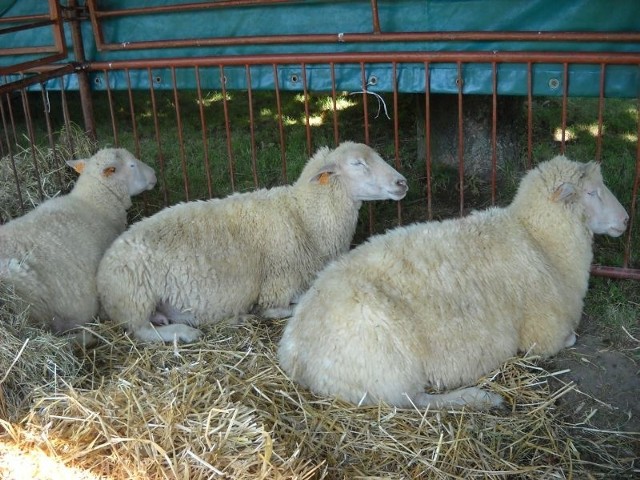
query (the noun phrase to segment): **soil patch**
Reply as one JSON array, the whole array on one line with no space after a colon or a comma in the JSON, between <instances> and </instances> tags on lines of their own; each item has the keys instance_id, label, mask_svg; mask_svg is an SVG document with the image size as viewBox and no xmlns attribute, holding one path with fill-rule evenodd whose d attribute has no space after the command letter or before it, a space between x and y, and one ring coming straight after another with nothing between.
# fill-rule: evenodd
<instances>
[{"instance_id":1,"label":"soil patch","mask_svg":"<svg viewBox=\"0 0 640 480\"><path fill-rule=\"evenodd\" d=\"M630 342L622 345L618 341L614 344L602 327L595 320L586 318L581 325L577 342L573 347L565 350L551 360L552 369L556 371L566 369L571 370L560 377L566 382L573 381L577 387L561 398L560 404L569 416L579 422L601 429L621 431L638 434L633 436L637 441L634 449L640 457L640 345L629 338Z\"/></svg>"}]
</instances>

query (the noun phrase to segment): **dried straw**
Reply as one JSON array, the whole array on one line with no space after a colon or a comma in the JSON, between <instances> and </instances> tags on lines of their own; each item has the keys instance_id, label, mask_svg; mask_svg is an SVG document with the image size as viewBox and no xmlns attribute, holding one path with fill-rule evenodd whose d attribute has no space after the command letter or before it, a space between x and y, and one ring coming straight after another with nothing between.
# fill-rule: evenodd
<instances>
[{"instance_id":1,"label":"dried straw","mask_svg":"<svg viewBox=\"0 0 640 480\"><path fill-rule=\"evenodd\" d=\"M513 358L479 384L503 395L509 408L493 412L452 411L426 411L380 406L361 408L328 398L320 398L294 385L278 367L275 351L284 321L268 323L257 320L242 326L219 325L208 328L205 339L192 345L141 346L112 324L96 325L92 331L102 339L98 347L84 355L86 376L63 389L41 393L20 423L11 425L0 439L24 449L36 447L70 466L81 468L103 478L185 479L326 478L446 479L457 478L632 478L635 435L592 430L587 423L571 423L559 414L555 402L574 387L570 382L554 392L549 381L563 375L546 371L535 357Z\"/></svg>"},{"instance_id":2,"label":"dried straw","mask_svg":"<svg viewBox=\"0 0 640 480\"><path fill-rule=\"evenodd\" d=\"M76 177L72 170L65 165L66 159L85 158L91 156L97 149L96 143L90 139L82 129L73 122L54 134L54 144L44 147L31 143L28 137L24 135L24 145L15 144L15 152L0 158L0 221L4 222L23 214L19 200L20 196L25 204L25 210L31 210L44 200L54 197L71 189Z\"/></svg>"},{"instance_id":3,"label":"dried straw","mask_svg":"<svg viewBox=\"0 0 640 480\"><path fill-rule=\"evenodd\" d=\"M27 318L28 306L13 294L12 289L0 284L0 418L4 419L15 420L24 414L24 409L29 407L33 399L45 393L56 393L61 387L66 389L65 378L72 380L76 378L80 370L81 360L73 354L69 342L30 325Z\"/></svg>"}]
</instances>

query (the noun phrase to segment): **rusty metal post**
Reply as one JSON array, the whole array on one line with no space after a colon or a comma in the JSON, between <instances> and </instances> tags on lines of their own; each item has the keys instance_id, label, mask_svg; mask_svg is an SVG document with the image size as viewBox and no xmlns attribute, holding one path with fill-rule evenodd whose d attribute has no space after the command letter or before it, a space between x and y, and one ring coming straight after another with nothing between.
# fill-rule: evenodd
<instances>
[{"instance_id":1,"label":"rusty metal post","mask_svg":"<svg viewBox=\"0 0 640 480\"><path fill-rule=\"evenodd\" d=\"M96 139L96 129L89 77L87 71L80 67L76 73L78 80L79 91L81 102L84 123L86 132L94 142ZM70 25L74 56L76 61L80 65L84 65L86 61L80 24L78 17L78 13L77 0L69 0L68 4L69 6L66 12L66 17Z\"/></svg>"}]
</instances>

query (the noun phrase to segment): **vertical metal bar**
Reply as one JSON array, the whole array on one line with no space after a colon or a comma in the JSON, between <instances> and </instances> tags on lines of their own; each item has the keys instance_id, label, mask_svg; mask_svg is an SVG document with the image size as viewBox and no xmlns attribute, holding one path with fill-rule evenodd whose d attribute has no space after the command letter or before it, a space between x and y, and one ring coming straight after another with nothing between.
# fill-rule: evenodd
<instances>
[{"instance_id":1,"label":"vertical metal bar","mask_svg":"<svg viewBox=\"0 0 640 480\"><path fill-rule=\"evenodd\" d=\"M91 88L88 73L83 69L79 69L77 72L79 91L81 99L81 103L86 132L92 140L96 140L96 129L91 92ZM80 64L86 63L86 60L80 24L77 17L74 15L70 22L71 35L75 60ZM68 0L69 7L75 11L77 4L77 0Z\"/></svg>"},{"instance_id":2,"label":"vertical metal bar","mask_svg":"<svg viewBox=\"0 0 640 480\"><path fill-rule=\"evenodd\" d=\"M21 214L25 214L26 210L22 195L21 186L15 162L15 158L13 152L12 143L10 139L7 117L4 106L5 102L0 99L0 115L2 119L3 130L4 130L8 156L11 164L12 173L16 187L16 193ZM6 94L5 97L7 101L6 103L9 107L11 100L9 94ZM1 219L2 222L10 220L8 219ZM3 156L6 154L3 151Z\"/></svg>"},{"instance_id":3,"label":"vertical metal bar","mask_svg":"<svg viewBox=\"0 0 640 480\"><path fill-rule=\"evenodd\" d=\"M496 199L497 177L497 66L494 61L492 64L492 119L491 142L492 153L491 158L491 204L495 206Z\"/></svg>"},{"instance_id":4,"label":"vertical metal bar","mask_svg":"<svg viewBox=\"0 0 640 480\"><path fill-rule=\"evenodd\" d=\"M371 0L372 19L373 25L373 33L379 34L381 32L377 0Z\"/></svg>"},{"instance_id":5,"label":"vertical metal bar","mask_svg":"<svg viewBox=\"0 0 640 480\"><path fill-rule=\"evenodd\" d=\"M18 143L18 139L14 114L11 99L11 95L7 93L6 97L9 116L13 138L13 142L16 146Z\"/></svg>"},{"instance_id":6,"label":"vertical metal bar","mask_svg":"<svg viewBox=\"0 0 640 480\"><path fill-rule=\"evenodd\" d=\"M166 180L166 174L165 161L163 153L157 107L157 105L153 83L154 80L151 68L147 68L150 94L152 109L153 123L154 121L155 136L158 149L158 157L160 173L160 176L162 180L164 202L165 206L170 206L170 201L168 187Z\"/></svg>"},{"instance_id":7,"label":"vertical metal bar","mask_svg":"<svg viewBox=\"0 0 640 480\"><path fill-rule=\"evenodd\" d=\"M306 138L307 142L307 153L310 158L312 154L312 141L310 123L309 93L307 87L306 64L302 62L301 67L301 72L303 87L304 104L305 118Z\"/></svg>"},{"instance_id":8,"label":"vertical metal bar","mask_svg":"<svg viewBox=\"0 0 640 480\"><path fill-rule=\"evenodd\" d=\"M562 83L563 87L562 98L561 139L560 153L565 155L566 145L566 137L567 115L568 91L568 64L566 61L563 65L563 81Z\"/></svg>"},{"instance_id":9,"label":"vertical metal bar","mask_svg":"<svg viewBox=\"0 0 640 480\"><path fill-rule=\"evenodd\" d=\"M183 129L181 115L179 96L177 88L176 68L172 67L170 69L172 77L172 85L174 100L179 147L182 173L185 196L185 200L189 202L190 198L189 177L186 162L186 158L184 144Z\"/></svg>"},{"instance_id":10,"label":"vertical metal bar","mask_svg":"<svg viewBox=\"0 0 640 480\"><path fill-rule=\"evenodd\" d=\"M426 184L427 200L427 216L428 220L433 220L432 201L432 168L431 145L431 137L430 92L430 64L427 60L425 63L425 143L426 141L425 150Z\"/></svg>"},{"instance_id":11,"label":"vertical metal bar","mask_svg":"<svg viewBox=\"0 0 640 480\"><path fill-rule=\"evenodd\" d=\"M601 64L600 80L599 89L598 112L598 122L596 142L596 161L600 162L602 155L602 145L603 123L604 100L605 90L605 83L606 67L604 63Z\"/></svg>"},{"instance_id":12,"label":"vertical metal bar","mask_svg":"<svg viewBox=\"0 0 640 480\"><path fill-rule=\"evenodd\" d=\"M364 66L364 62L360 62L361 75L363 108L364 124L364 128L365 144L370 145L368 115L368 106L367 89L368 83ZM371 236L374 232L374 218L373 205L369 203L367 204L368 216L368 231Z\"/></svg>"},{"instance_id":13,"label":"vertical metal bar","mask_svg":"<svg viewBox=\"0 0 640 480\"><path fill-rule=\"evenodd\" d=\"M60 92L61 96L61 100L64 125L68 132L71 128L71 120L66 94L64 88L61 88ZM68 140L69 148L73 156L75 156L76 151L73 139L73 136L69 135Z\"/></svg>"},{"instance_id":14,"label":"vertical metal bar","mask_svg":"<svg viewBox=\"0 0 640 480\"><path fill-rule=\"evenodd\" d=\"M249 116L250 141L251 155L251 166L254 185L255 189L259 187L259 182L257 168L257 160L255 136L255 127L254 129L255 121L253 107L253 99L251 83L251 77L250 66L245 64L245 70L247 85L248 104Z\"/></svg>"},{"instance_id":15,"label":"vertical metal bar","mask_svg":"<svg viewBox=\"0 0 640 480\"><path fill-rule=\"evenodd\" d=\"M129 69L125 69L125 75L127 82L127 88L129 104L129 110L131 119L132 129L132 133L135 140L135 154L137 158L141 158L141 151L139 142L139 138L137 126L135 106L132 87L131 82L130 73ZM163 189L166 189L166 184L163 183ZM165 194L165 204L167 199Z\"/></svg>"},{"instance_id":16,"label":"vertical metal bar","mask_svg":"<svg viewBox=\"0 0 640 480\"><path fill-rule=\"evenodd\" d=\"M394 141L394 159L395 167L399 172L402 168L401 166L399 148L400 141L399 138L399 124L398 103L397 66L396 62L392 62L393 84L393 105ZM402 202L396 202L397 220L398 225L402 225Z\"/></svg>"},{"instance_id":17,"label":"vertical metal bar","mask_svg":"<svg viewBox=\"0 0 640 480\"><path fill-rule=\"evenodd\" d=\"M632 237L632 228L636 218L636 207L640 186L640 91L639 94L636 106L637 110L636 114L637 118L637 128L636 133L637 137L636 144L636 154L635 175L632 190L630 211L629 214L629 223L626 234L626 239L624 247L623 268L628 268L630 262Z\"/></svg>"},{"instance_id":18,"label":"vertical metal bar","mask_svg":"<svg viewBox=\"0 0 640 480\"><path fill-rule=\"evenodd\" d=\"M195 66L195 72L197 95L201 126L203 149L204 155L205 173L207 184L207 188L208 198L213 198L212 179L210 165L208 140L207 129L207 125L202 94L200 75L200 70L198 66Z\"/></svg>"},{"instance_id":19,"label":"vertical metal bar","mask_svg":"<svg viewBox=\"0 0 640 480\"><path fill-rule=\"evenodd\" d=\"M360 62L361 75L362 91L363 112L364 132L364 139L365 144L370 145L369 131L368 110L368 97L367 88L368 84L365 70L364 66L364 62Z\"/></svg>"},{"instance_id":20,"label":"vertical metal bar","mask_svg":"<svg viewBox=\"0 0 640 480\"><path fill-rule=\"evenodd\" d=\"M33 122L30 110L30 106L26 89L20 89L25 120L30 144L30 148L35 177L38 188L38 196L40 201L44 201L45 197L42 187L42 182L36 154L36 142Z\"/></svg>"},{"instance_id":21,"label":"vertical metal bar","mask_svg":"<svg viewBox=\"0 0 640 480\"><path fill-rule=\"evenodd\" d=\"M115 146L118 147L119 143L118 131L117 127L114 103L112 92L110 85L109 74L108 70L104 70L106 90L109 107L111 123L113 137Z\"/></svg>"},{"instance_id":22,"label":"vertical metal bar","mask_svg":"<svg viewBox=\"0 0 640 480\"><path fill-rule=\"evenodd\" d=\"M331 82L331 90L333 110L333 120L334 142L336 147L339 143L339 137L337 99L336 83L335 72L335 64L330 62Z\"/></svg>"},{"instance_id":23,"label":"vertical metal bar","mask_svg":"<svg viewBox=\"0 0 640 480\"><path fill-rule=\"evenodd\" d=\"M226 88L226 77L224 74L224 66L219 64L220 72L220 78L223 103L223 110L225 122L226 141L227 147L228 161L229 175L231 187L233 192L236 192L235 166L235 162L233 154L230 121Z\"/></svg>"},{"instance_id":24,"label":"vertical metal bar","mask_svg":"<svg viewBox=\"0 0 640 480\"><path fill-rule=\"evenodd\" d=\"M532 63L527 61L527 169L532 169L533 143L533 94Z\"/></svg>"},{"instance_id":25,"label":"vertical metal bar","mask_svg":"<svg viewBox=\"0 0 640 480\"><path fill-rule=\"evenodd\" d=\"M44 82L41 85L41 97L43 105L43 115L45 119L45 123L47 132L47 136L49 147L53 155L54 165L59 166L59 158L58 151L54 137L50 113L50 101ZM63 182L61 169L55 168L58 187L61 189L63 188ZM68 140L72 135L67 135ZM70 133L68 129L66 133Z\"/></svg>"},{"instance_id":26,"label":"vertical metal bar","mask_svg":"<svg viewBox=\"0 0 640 480\"><path fill-rule=\"evenodd\" d=\"M464 210L464 130L463 107L463 88L462 65L458 60L457 65L458 74L457 78L458 94L458 168L459 180L459 213L462 217Z\"/></svg>"},{"instance_id":27,"label":"vertical metal bar","mask_svg":"<svg viewBox=\"0 0 640 480\"><path fill-rule=\"evenodd\" d=\"M276 98L277 116L281 156L282 180L284 183L288 183L287 165L285 135L282 112L282 105L280 91L277 65L273 63L274 83L274 89Z\"/></svg>"}]
</instances>

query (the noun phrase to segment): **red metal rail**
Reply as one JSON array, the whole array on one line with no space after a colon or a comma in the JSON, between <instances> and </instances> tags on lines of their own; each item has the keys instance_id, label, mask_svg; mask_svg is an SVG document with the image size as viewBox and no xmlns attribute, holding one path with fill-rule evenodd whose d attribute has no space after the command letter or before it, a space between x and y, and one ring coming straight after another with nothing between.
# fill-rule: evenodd
<instances>
[{"instance_id":1,"label":"red metal rail","mask_svg":"<svg viewBox=\"0 0 640 480\"><path fill-rule=\"evenodd\" d=\"M37 14L25 16L1 17L0 24L10 24L14 26L0 29L0 39L5 35L9 35L18 31L40 28L50 26L53 38L53 44L49 45L6 48L0 48L0 56L12 55L44 55L36 59L32 59L5 67L0 67L0 76L19 72L64 60L68 57L63 27L63 19L60 6L56 0L48 0L48 14Z\"/></svg>"}]
</instances>

